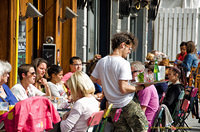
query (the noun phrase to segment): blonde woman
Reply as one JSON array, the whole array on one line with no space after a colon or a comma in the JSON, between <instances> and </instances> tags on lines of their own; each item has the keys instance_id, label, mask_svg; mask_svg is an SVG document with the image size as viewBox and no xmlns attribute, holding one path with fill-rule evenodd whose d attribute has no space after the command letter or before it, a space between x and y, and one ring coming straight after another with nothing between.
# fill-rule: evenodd
<instances>
[{"instance_id":1,"label":"blonde woman","mask_svg":"<svg viewBox=\"0 0 200 132\"><path fill-rule=\"evenodd\" d=\"M69 112L65 114L64 115L60 125L61 129L62 132L74 131L85 132L87 129L87 121L89 117L90 117L92 113L99 111L99 104L97 100L94 97L95 88L93 83L90 79L84 72L80 71L76 71L70 78L67 82L68 85L71 91L71 95L72 99L74 102L73 107L70 112Z\"/></svg>"}]
</instances>

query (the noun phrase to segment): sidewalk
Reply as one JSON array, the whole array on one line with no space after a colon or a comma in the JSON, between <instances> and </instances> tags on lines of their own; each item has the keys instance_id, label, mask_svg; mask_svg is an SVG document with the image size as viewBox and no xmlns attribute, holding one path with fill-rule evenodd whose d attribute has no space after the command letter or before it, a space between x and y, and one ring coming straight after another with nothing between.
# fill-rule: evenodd
<instances>
[{"instance_id":1,"label":"sidewalk","mask_svg":"<svg viewBox=\"0 0 200 132\"><path fill-rule=\"evenodd\" d=\"M200 120L195 118L197 117L192 118L192 116L191 112L189 116L186 120L186 122L191 129L192 130L187 130L190 132L200 132L200 123L197 122ZM199 109L200 107L200 102L199 104ZM200 113L200 110L199 111Z\"/></svg>"},{"instance_id":2,"label":"sidewalk","mask_svg":"<svg viewBox=\"0 0 200 132\"><path fill-rule=\"evenodd\" d=\"M187 117L186 122L191 129L192 130L187 130L190 132L198 132L196 131L200 132L200 123L198 123L199 119L194 118L196 117L192 118L192 114L190 114L188 118Z\"/></svg>"}]
</instances>

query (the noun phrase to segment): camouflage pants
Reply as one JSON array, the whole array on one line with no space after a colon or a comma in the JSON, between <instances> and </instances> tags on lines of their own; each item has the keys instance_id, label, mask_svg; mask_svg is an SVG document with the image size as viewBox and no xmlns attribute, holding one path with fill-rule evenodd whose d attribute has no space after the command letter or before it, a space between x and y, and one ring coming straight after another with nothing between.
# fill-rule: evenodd
<instances>
[{"instance_id":1,"label":"camouflage pants","mask_svg":"<svg viewBox=\"0 0 200 132\"><path fill-rule=\"evenodd\" d=\"M117 122L113 123L114 127L114 132L132 132L130 131L134 130L134 132L142 132L147 131L148 127L148 122L144 113L139 105L132 100L126 106L122 108L122 112L121 113L120 118ZM112 110L111 108L111 113L110 113L113 120L116 110L119 108L113 108Z\"/></svg>"}]
</instances>

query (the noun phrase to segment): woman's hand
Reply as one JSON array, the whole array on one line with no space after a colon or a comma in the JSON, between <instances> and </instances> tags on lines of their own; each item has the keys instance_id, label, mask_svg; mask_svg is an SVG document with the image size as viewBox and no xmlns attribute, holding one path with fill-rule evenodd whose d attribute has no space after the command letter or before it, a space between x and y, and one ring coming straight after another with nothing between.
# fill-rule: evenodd
<instances>
[{"instance_id":1,"label":"woman's hand","mask_svg":"<svg viewBox=\"0 0 200 132\"><path fill-rule=\"evenodd\" d=\"M47 82L48 81L44 78L41 78L40 80L41 84L45 86L48 85Z\"/></svg>"}]
</instances>

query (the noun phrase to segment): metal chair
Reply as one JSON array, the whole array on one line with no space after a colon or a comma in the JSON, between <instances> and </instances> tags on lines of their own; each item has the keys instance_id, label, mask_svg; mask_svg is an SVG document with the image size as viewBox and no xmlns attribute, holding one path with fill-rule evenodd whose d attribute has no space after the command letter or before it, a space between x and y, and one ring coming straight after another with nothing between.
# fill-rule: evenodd
<instances>
[{"instance_id":1,"label":"metal chair","mask_svg":"<svg viewBox=\"0 0 200 132\"><path fill-rule=\"evenodd\" d=\"M190 101L186 99L183 101L183 102L180 112L178 115L178 119L180 120L176 121L176 128L179 128L177 129L181 128L182 131L186 131L190 129L186 122L185 121L187 118L189 114L188 111L190 103ZM186 124L186 128L185 126Z\"/></svg>"},{"instance_id":2,"label":"metal chair","mask_svg":"<svg viewBox=\"0 0 200 132\"><path fill-rule=\"evenodd\" d=\"M151 132L166 131L171 131L172 128L173 130L173 125L172 127L173 120L167 106L165 104L161 104L161 105L158 110L156 114L151 128Z\"/></svg>"},{"instance_id":3,"label":"metal chair","mask_svg":"<svg viewBox=\"0 0 200 132\"><path fill-rule=\"evenodd\" d=\"M184 90L183 89L179 95L178 99L178 103L177 101L176 106L172 115L172 117L174 120L176 115L177 117L177 114L180 109L182 102L183 99L185 94Z\"/></svg>"},{"instance_id":4,"label":"metal chair","mask_svg":"<svg viewBox=\"0 0 200 132\"><path fill-rule=\"evenodd\" d=\"M161 105L165 97L166 93L164 91L162 95L162 96L159 102L160 106Z\"/></svg>"},{"instance_id":5,"label":"metal chair","mask_svg":"<svg viewBox=\"0 0 200 132\"><path fill-rule=\"evenodd\" d=\"M103 109L102 111L99 111L92 114L88 120L88 127L87 132L91 126L99 125L99 123L100 123L104 113Z\"/></svg>"}]
</instances>

